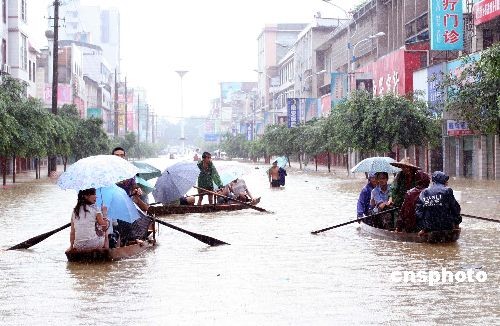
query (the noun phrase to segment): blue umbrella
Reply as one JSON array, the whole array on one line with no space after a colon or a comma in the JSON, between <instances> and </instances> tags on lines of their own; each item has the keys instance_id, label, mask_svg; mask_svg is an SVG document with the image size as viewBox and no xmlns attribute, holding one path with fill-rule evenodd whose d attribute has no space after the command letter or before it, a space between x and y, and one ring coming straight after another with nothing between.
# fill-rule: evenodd
<instances>
[{"instance_id":1,"label":"blue umbrella","mask_svg":"<svg viewBox=\"0 0 500 326\"><path fill-rule=\"evenodd\" d=\"M167 168L157 180L153 192L153 196L156 202L169 203L186 194L188 190L192 188L196 184L200 171L196 163L197 162L179 162Z\"/></svg>"},{"instance_id":2,"label":"blue umbrella","mask_svg":"<svg viewBox=\"0 0 500 326\"><path fill-rule=\"evenodd\" d=\"M107 217L113 220L121 220L126 222L131 223L138 219L140 217L135 205L131 199L124 190L116 185L111 185L111 186L99 188L96 192L97 196L96 204L99 208L103 204L108 208Z\"/></svg>"},{"instance_id":3,"label":"blue umbrella","mask_svg":"<svg viewBox=\"0 0 500 326\"><path fill-rule=\"evenodd\" d=\"M401 171L401 169L393 166L389 163L397 162L395 160L389 157L372 157L364 159L357 164L351 170L352 173L362 172L371 173L381 172L394 173Z\"/></svg>"}]
</instances>

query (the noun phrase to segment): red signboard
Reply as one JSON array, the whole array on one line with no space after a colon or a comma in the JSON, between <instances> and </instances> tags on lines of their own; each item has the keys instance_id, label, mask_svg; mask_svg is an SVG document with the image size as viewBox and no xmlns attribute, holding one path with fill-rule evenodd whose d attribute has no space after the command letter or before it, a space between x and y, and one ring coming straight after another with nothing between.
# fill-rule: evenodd
<instances>
[{"instance_id":1,"label":"red signboard","mask_svg":"<svg viewBox=\"0 0 500 326\"><path fill-rule=\"evenodd\" d=\"M406 51L402 49L390 53L371 63L358 69L358 71L364 73L373 77L373 93L376 97L390 92L401 95L408 93L413 91L413 72L421 68L421 56L426 55L425 51L420 50L418 51Z\"/></svg>"},{"instance_id":2,"label":"red signboard","mask_svg":"<svg viewBox=\"0 0 500 326\"><path fill-rule=\"evenodd\" d=\"M482 0L481 2L475 3L473 7L474 19L474 25L478 25L491 20L496 17L500 16L500 0Z\"/></svg>"}]
</instances>

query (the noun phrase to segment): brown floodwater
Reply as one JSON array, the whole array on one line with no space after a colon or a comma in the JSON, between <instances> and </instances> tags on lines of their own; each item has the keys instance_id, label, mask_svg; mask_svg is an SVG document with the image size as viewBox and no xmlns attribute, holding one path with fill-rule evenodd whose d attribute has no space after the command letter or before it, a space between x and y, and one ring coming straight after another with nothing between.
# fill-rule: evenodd
<instances>
[{"instance_id":1,"label":"brown floodwater","mask_svg":"<svg viewBox=\"0 0 500 326\"><path fill-rule=\"evenodd\" d=\"M68 263L63 251L69 246L69 228L26 250L0 251L0 325L35 325L55 324L78 325L285 325L402 324L443 325L466 324L493 325L500 320L499 266L500 260L499 224L464 217L461 237L456 244L436 245L405 243L376 239L360 232L357 222L316 235L312 231L354 219L357 196L364 182L361 178L347 178L341 173L310 173L289 169L285 189L269 190L264 166L216 161L216 166L222 170L239 170L253 194L262 197L260 206L275 213L268 214L249 209L240 211L189 215L163 218L169 223L228 242L230 246L210 247L183 233L161 226L156 249L133 259L110 263L96 264ZM3 231L0 244L3 249L67 223L76 200L76 192L60 190L54 182L45 179L40 181L23 181L0 191L0 227ZM498 183L452 180L450 186L461 193L462 212L473 215L499 218L500 192ZM427 282L400 282L391 276L395 272L440 272L444 269L458 276L470 270L476 276L488 275L486 280L456 281L431 285ZM151 161L162 169L174 161L165 158Z\"/></svg>"}]
</instances>

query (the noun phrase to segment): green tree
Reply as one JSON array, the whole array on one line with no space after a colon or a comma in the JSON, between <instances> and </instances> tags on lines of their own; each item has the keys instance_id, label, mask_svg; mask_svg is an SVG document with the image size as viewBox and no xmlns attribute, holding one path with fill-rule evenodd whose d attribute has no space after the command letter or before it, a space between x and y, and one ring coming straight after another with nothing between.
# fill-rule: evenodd
<instances>
[{"instance_id":1,"label":"green tree","mask_svg":"<svg viewBox=\"0 0 500 326\"><path fill-rule=\"evenodd\" d=\"M442 81L438 84L438 88L444 96L440 96L444 102L444 107L459 119L467 121L470 128L485 134L500 134L500 44L498 42L483 52L478 59L471 56L463 58L463 70L459 75L449 74L444 75Z\"/></svg>"}]
</instances>

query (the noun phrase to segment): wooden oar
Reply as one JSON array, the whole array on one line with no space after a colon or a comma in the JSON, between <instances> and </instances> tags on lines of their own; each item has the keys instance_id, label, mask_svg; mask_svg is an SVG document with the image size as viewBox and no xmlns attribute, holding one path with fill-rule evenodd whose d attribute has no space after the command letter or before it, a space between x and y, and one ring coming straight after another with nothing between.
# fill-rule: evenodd
<instances>
[{"instance_id":1,"label":"wooden oar","mask_svg":"<svg viewBox=\"0 0 500 326\"><path fill-rule=\"evenodd\" d=\"M398 207L396 207L381 212L353 220L336 225L326 228L310 232L312 233L310 234L317 234L322 232L327 231L331 229L336 228L353 223L370 218L384 214L394 211L398 209Z\"/></svg>"},{"instance_id":2,"label":"wooden oar","mask_svg":"<svg viewBox=\"0 0 500 326\"><path fill-rule=\"evenodd\" d=\"M211 246L226 245L230 245L230 244L220 240L204 235L192 232L181 228L171 224L158 219L153 219L150 215L149 217L150 219L163 225L184 233L189 235L195 238L200 241L205 243Z\"/></svg>"},{"instance_id":3,"label":"wooden oar","mask_svg":"<svg viewBox=\"0 0 500 326\"><path fill-rule=\"evenodd\" d=\"M201 190L214 195L217 196L219 196L229 200L232 201L242 204L258 211L263 212L272 213L268 211L267 210L245 202L223 195L216 192L205 189L200 187L194 186L194 188Z\"/></svg>"},{"instance_id":4,"label":"wooden oar","mask_svg":"<svg viewBox=\"0 0 500 326\"><path fill-rule=\"evenodd\" d=\"M488 218L476 216L465 214L461 214L461 216L483 220L494 222L500 223L500 220Z\"/></svg>"},{"instance_id":5,"label":"wooden oar","mask_svg":"<svg viewBox=\"0 0 500 326\"><path fill-rule=\"evenodd\" d=\"M31 246L35 245L51 236L52 235L60 231L69 227L70 227L71 223L68 223L58 228L29 239L16 245L9 248L6 250L26 249L31 247Z\"/></svg>"}]
</instances>

